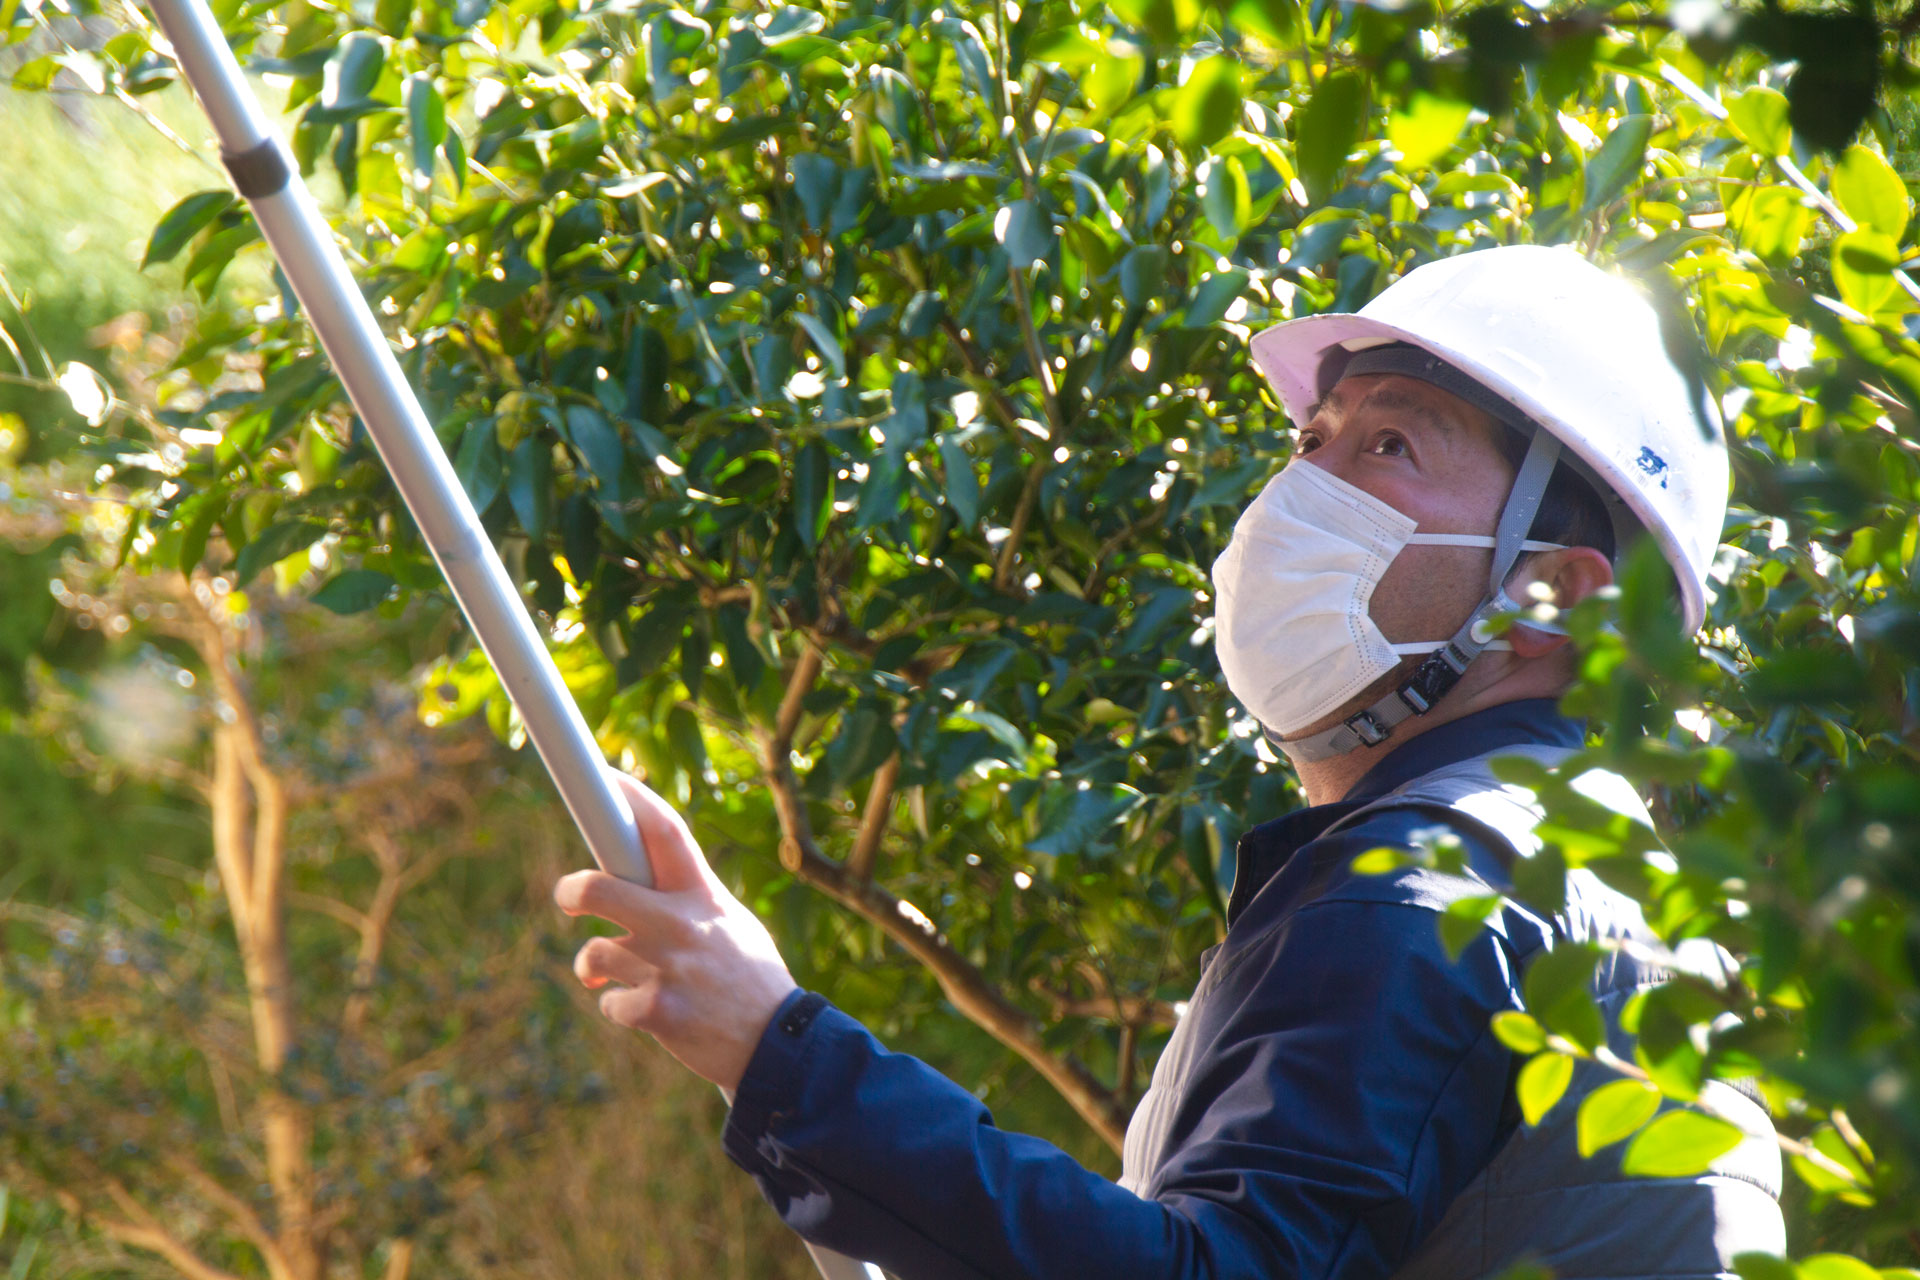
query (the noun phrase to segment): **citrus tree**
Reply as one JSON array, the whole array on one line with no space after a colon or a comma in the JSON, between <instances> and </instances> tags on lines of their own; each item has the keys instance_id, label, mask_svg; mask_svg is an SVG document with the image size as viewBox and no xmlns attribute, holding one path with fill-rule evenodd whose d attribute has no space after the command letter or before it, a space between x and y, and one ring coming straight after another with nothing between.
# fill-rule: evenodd
<instances>
[{"instance_id":1,"label":"citrus tree","mask_svg":"<svg viewBox=\"0 0 1920 1280\"><path fill-rule=\"evenodd\" d=\"M1705 636L1680 636L1652 563L1629 558L1620 591L1574 618L1588 655L1574 706L1605 730L1593 757L1648 787L1674 859L1553 776L1527 778L1550 805L1549 847L1514 892L1550 907L1569 868L1590 867L1639 897L1665 942L1710 937L1744 959L1737 982L1678 981L1634 1009L1635 1060L1602 1053L1577 963L1542 970L1504 1035L1524 1054L1528 1114L1579 1101L1584 1139L1650 1171L1698 1168L1732 1140L1724 1123L1686 1106L1709 1074L1758 1079L1791 1146L1803 1252L1843 1245L1880 1264L1914 1260L1920 1127L1915 776L1917 291L1908 276L1914 21L1862 6L1292 4L1291 0L782 5L385 0L353 11L293 1L217 8L248 65L278 89L301 168L342 194L337 226L448 451L607 748L688 809L809 980L887 1033L917 1035L1000 1097L1037 1073L1105 1144L1116 1141L1203 947L1219 937L1238 832L1298 801L1294 783L1217 677L1207 571L1243 501L1288 456L1287 426L1244 358L1248 335L1271 320L1358 306L1412 264L1494 243L1567 243L1643 283L1667 311L1674 349L1726 406L1737 482ZM140 569L218 574L244 589L270 571L334 609L393 610L438 579L292 301L268 296L249 314L210 308L164 384L159 439L109 437L107 475L135 496L128 555ZM134 98L170 76L137 10L103 43L27 2L5 10L23 50L16 87L84 80ZM230 259L260 252L245 209L212 188L169 211L145 250L208 295ZM482 714L509 740L520 730L479 655L456 644L421 687L430 722ZM254 384L210 396L198 378L235 350L258 362ZM1617 1087L1562 1099L1578 1057L1618 1074ZM1816 1277L1870 1266L1834 1255L1803 1264ZM951 1031L950 1009L998 1045ZM327 539L325 571L296 558Z\"/></svg>"}]
</instances>

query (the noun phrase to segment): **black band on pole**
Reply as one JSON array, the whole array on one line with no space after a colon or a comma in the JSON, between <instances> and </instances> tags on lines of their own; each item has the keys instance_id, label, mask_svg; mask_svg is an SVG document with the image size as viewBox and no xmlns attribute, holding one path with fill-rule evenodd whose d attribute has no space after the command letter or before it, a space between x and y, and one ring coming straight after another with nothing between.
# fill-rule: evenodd
<instances>
[{"instance_id":1,"label":"black band on pole","mask_svg":"<svg viewBox=\"0 0 1920 1280\"><path fill-rule=\"evenodd\" d=\"M277 140L270 138L239 154L222 153L222 159L240 196L250 199L273 195L286 187L291 175L283 152Z\"/></svg>"}]
</instances>

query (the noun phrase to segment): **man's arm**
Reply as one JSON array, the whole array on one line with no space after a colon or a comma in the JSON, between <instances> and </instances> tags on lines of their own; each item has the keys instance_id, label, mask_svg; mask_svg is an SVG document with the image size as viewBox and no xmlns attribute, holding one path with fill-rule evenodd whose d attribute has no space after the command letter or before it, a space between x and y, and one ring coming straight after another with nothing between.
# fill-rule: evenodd
<instances>
[{"instance_id":1,"label":"man's arm","mask_svg":"<svg viewBox=\"0 0 1920 1280\"><path fill-rule=\"evenodd\" d=\"M554 896L566 912L602 916L630 930L626 937L590 939L575 964L610 1019L648 1032L701 1076L739 1092L725 1141L788 1221L812 1240L878 1262L910 1280L948 1278L1386 1276L1489 1157L1507 1087L1506 1054L1486 1031L1490 1014L1512 1002L1510 957L1493 935L1484 935L1453 964L1440 948L1431 910L1394 900L1391 876L1324 889L1314 904L1253 930L1244 919L1213 963L1193 1007L1201 1054L1173 1117L1172 1153L1142 1198L1085 1169L1047 1143L998 1129L977 1099L917 1060L888 1052L853 1020L800 995L764 928L714 877L677 814L630 778L623 781L655 866L654 890L588 870L563 877ZM1339 867L1381 841L1355 837L1354 848L1315 848Z\"/></svg>"},{"instance_id":2,"label":"man's arm","mask_svg":"<svg viewBox=\"0 0 1920 1280\"><path fill-rule=\"evenodd\" d=\"M1142 1198L1083 1168L1050 1144L999 1129L973 1096L916 1059L888 1052L859 1025L815 996L795 994L776 1016L746 1072L724 1137L730 1156L754 1175L781 1217L808 1239L874 1260L908 1280L987 1277L1353 1277L1390 1275L1492 1154L1509 1079L1507 1054L1486 1031L1490 1015L1510 999L1505 950L1489 935L1453 965L1439 946L1431 911L1387 902L1324 902L1304 910L1250 948L1218 957L1234 968L1192 1015L1207 1018L1197 1069L1175 1113L1169 1156Z\"/></svg>"}]
</instances>

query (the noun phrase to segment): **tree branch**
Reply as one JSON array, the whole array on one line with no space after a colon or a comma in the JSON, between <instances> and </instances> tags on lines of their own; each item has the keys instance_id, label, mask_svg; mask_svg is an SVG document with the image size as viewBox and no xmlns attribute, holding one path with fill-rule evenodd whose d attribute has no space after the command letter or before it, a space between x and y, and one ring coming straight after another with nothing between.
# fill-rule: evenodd
<instances>
[{"instance_id":1,"label":"tree branch","mask_svg":"<svg viewBox=\"0 0 1920 1280\"><path fill-rule=\"evenodd\" d=\"M1142 1027L1148 1026L1173 1027L1179 1021L1172 1002L1143 996L1102 995L1084 998L1073 997L1036 984L1034 990L1049 1002L1056 1017L1084 1017L1116 1021L1123 1026Z\"/></svg>"},{"instance_id":2,"label":"tree branch","mask_svg":"<svg viewBox=\"0 0 1920 1280\"><path fill-rule=\"evenodd\" d=\"M994 570L993 583L996 589L1007 590L1019 547L1037 501L1040 484L1051 465L1051 455L1043 450L1029 468L1006 539L1001 546Z\"/></svg>"},{"instance_id":3,"label":"tree branch","mask_svg":"<svg viewBox=\"0 0 1920 1280\"><path fill-rule=\"evenodd\" d=\"M410 1237L397 1237L391 1242L385 1267L382 1274L384 1280L408 1280L413 1262L414 1242Z\"/></svg>"},{"instance_id":4,"label":"tree branch","mask_svg":"<svg viewBox=\"0 0 1920 1280\"><path fill-rule=\"evenodd\" d=\"M189 1246L171 1233L116 1180L94 1170L90 1179L103 1187L129 1221L90 1212L78 1196L69 1190L56 1190L56 1200L71 1217L84 1222L121 1243L158 1254L189 1280L244 1280L240 1276L217 1267L203 1259Z\"/></svg>"},{"instance_id":5,"label":"tree branch","mask_svg":"<svg viewBox=\"0 0 1920 1280\"><path fill-rule=\"evenodd\" d=\"M292 1277L294 1273L278 1242L251 1206L196 1163L175 1153L165 1161L170 1168L195 1187L204 1198L227 1213L260 1251L274 1277Z\"/></svg>"},{"instance_id":6,"label":"tree branch","mask_svg":"<svg viewBox=\"0 0 1920 1280\"><path fill-rule=\"evenodd\" d=\"M1120 1150L1129 1114L1126 1105L1082 1064L1054 1053L1044 1043L1040 1021L1000 994L976 967L959 954L922 911L873 884L854 881L847 869L825 857L808 837L803 843L786 821L787 810L799 806L798 796L790 794L793 776L788 768L783 779L772 783L785 834L780 847L781 862L790 872L882 930L935 976L947 998L970 1020L1018 1054L1054 1087L1116 1152Z\"/></svg>"},{"instance_id":7,"label":"tree branch","mask_svg":"<svg viewBox=\"0 0 1920 1280\"><path fill-rule=\"evenodd\" d=\"M847 862L848 875L860 882L870 881L881 843L891 821L893 799L901 764L901 755L896 751L877 770L871 785L856 838Z\"/></svg>"}]
</instances>

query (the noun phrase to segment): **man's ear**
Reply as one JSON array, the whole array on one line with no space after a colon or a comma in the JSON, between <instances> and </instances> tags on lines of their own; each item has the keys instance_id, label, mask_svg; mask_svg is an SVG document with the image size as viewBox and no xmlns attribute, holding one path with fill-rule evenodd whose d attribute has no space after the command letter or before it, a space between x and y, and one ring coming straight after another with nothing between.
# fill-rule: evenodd
<instances>
[{"instance_id":1,"label":"man's ear","mask_svg":"<svg viewBox=\"0 0 1920 1280\"><path fill-rule=\"evenodd\" d=\"M1545 584L1547 602L1562 610L1569 610L1581 601L1614 582L1613 566L1603 554L1591 547L1577 546L1556 551L1536 554L1528 564L1525 577L1510 588L1508 593L1523 604L1532 603L1537 593L1534 584ZM1543 656L1565 645L1569 637L1549 633L1516 623L1506 634L1516 656L1526 659Z\"/></svg>"}]
</instances>

